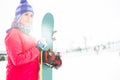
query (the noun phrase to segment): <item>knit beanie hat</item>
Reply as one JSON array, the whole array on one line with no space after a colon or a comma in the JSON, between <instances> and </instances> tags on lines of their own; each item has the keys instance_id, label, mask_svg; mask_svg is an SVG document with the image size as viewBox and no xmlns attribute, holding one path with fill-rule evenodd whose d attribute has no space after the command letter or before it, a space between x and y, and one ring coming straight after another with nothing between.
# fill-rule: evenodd
<instances>
[{"instance_id":1,"label":"knit beanie hat","mask_svg":"<svg viewBox=\"0 0 120 80\"><path fill-rule=\"evenodd\" d=\"M16 21L18 22L19 19L22 15L23 14L26 12L29 12L27 11L34 13L32 7L27 1L28 0L20 0L20 5L16 8L15 17Z\"/></svg>"}]
</instances>

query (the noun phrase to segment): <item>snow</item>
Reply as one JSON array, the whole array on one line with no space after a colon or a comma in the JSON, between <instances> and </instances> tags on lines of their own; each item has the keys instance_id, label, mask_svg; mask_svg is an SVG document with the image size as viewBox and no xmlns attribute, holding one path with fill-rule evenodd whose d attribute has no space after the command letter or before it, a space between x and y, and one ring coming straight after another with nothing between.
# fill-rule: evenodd
<instances>
[{"instance_id":1,"label":"snow","mask_svg":"<svg viewBox=\"0 0 120 80\"><path fill-rule=\"evenodd\" d=\"M73 53L66 53L62 54L62 58L63 62L62 67L61 67L57 70L53 69L53 80L120 80L120 57L118 53L119 52L102 52L98 54L94 54L96 53L92 52L93 53L89 52L85 53L87 52L80 53L82 52L75 52ZM6 72L6 67L7 61L0 61L0 80L5 80Z\"/></svg>"},{"instance_id":2,"label":"snow","mask_svg":"<svg viewBox=\"0 0 120 80\"><path fill-rule=\"evenodd\" d=\"M0 80L6 80L6 67L7 61L0 61Z\"/></svg>"},{"instance_id":3,"label":"snow","mask_svg":"<svg viewBox=\"0 0 120 80\"><path fill-rule=\"evenodd\" d=\"M96 54L88 53L92 55L85 55L83 52L83 54L79 52L75 52L77 53L69 53L62 56L63 62L63 63L62 67L57 70L53 70L53 80L120 80L120 56L115 52L103 53L98 55Z\"/></svg>"}]
</instances>

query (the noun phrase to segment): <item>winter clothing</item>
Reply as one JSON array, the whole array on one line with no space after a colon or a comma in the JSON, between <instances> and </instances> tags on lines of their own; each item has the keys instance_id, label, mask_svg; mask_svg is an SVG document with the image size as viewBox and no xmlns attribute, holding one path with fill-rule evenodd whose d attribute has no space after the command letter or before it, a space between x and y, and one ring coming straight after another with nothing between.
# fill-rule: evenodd
<instances>
[{"instance_id":1,"label":"winter clothing","mask_svg":"<svg viewBox=\"0 0 120 80\"><path fill-rule=\"evenodd\" d=\"M31 25L33 24L29 24L29 25L25 27L19 23L19 20L22 15L27 12L32 12L34 15L34 12L31 5L26 1L28 0L20 0L20 5L16 8L14 21L12 22L11 27L12 28L10 28L5 32L7 32L13 28L13 27L17 27L21 29L23 32L27 34L30 33L31 29Z\"/></svg>"},{"instance_id":2,"label":"winter clothing","mask_svg":"<svg viewBox=\"0 0 120 80\"><path fill-rule=\"evenodd\" d=\"M29 35L24 34L20 29L16 28L11 28L13 29L9 30L5 39L6 48L8 56L7 72L6 73L6 80L38 80L39 70L39 62L40 62L38 58L38 57L40 54L40 52L36 46L35 40Z\"/></svg>"},{"instance_id":3,"label":"winter clothing","mask_svg":"<svg viewBox=\"0 0 120 80\"><path fill-rule=\"evenodd\" d=\"M37 45L35 42L34 38L29 35L30 27L31 29L30 25L26 26L23 26L21 22L21 25L19 22L20 18L23 14L27 12L31 12L34 13L32 8L30 4L25 0L21 0L20 3L20 4L16 9L15 15L15 19L11 26L11 27L7 32L7 34L5 38L6 52L7 50L8 59L6 75L6 80L39 80L39 66L40 58L39 60L40 53L39 49L36 47Z\"/></svg>"},{"instance_id":4,"label":"winter clothing","mask_svg":"<svg viewBox=\"0 0 120 80\"><path fill-rule=\"evenodd\" d=\"M38 41L37 44L38 48L42 50L48 45L46 41L47 40L42 40L42 39Z\"/></svg>"},{"instance_id":5,"label":"winter clothing","mask_svg":"<svg viewBox=\"0 0 120 80\"><path fill-rule=\"evenodd\" d=\"M22 24L18 23L17 26L23 33L28 34L30 33L32 29L32 25L30 24L27 26L23 26ZM14 28L13 26L12 28Z\"/></svg>"},{"instance_id":6,"label":"winter clothing","mask_svg":"<svg viewBox=\"0 0 120 80\"><path fill-rule=\"evenodd\" d=\"M15 20L11 25L11 27L5 32L7 32L13 28L17 28L16 27L20 29L23 33L28 34L31 32L32 26L31 24L27 26L21 26L23 25L18 22L17 24Z\"/></svg>"},{"instance_id":7,"label":"winter clothing","mask_svg":"<svg viewBox=\"0 0 120 80\"><path fill-rule=\"evenodd\" d=\"M15 17L15 18L17 22L23 13L24 15L24 13L29 11L30 12L34 13L34 12L31 5L25 0L21 0L20 3L20 5L16 8Z\"/></svg>"}]
</instances>

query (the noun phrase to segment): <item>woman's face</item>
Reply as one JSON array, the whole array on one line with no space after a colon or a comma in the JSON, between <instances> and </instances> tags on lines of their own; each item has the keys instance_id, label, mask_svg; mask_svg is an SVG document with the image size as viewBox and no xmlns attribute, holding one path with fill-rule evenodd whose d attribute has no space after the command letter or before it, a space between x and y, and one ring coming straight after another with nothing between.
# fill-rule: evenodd
<instances>
[{"instance_id":1,"label":"woman's face","mask_svg":"<svg viewBox=\"0 0 120 80\"><path fill-rule=\"evenodd\" d=\"M24 26L28 26L32 23L33 17L33 13L31 12L28 12L24 13L21 17L19 22Z\"/></svg>"}]
</instances>

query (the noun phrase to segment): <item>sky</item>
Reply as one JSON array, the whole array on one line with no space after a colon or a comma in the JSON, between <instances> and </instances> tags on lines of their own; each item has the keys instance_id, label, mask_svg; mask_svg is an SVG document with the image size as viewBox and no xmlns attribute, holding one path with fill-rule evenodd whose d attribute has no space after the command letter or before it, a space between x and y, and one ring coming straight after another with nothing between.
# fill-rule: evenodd
<instances>
[{"instance_id":1,"label":"sky","mask_svg":"<svg viewBox=\"0 0 120 80\"><path fill-rule=\"evenodd\" d=\"M38 41L40 38L40 32L42 19L44 15L48 12L52 13L54 17L54 30L57 30L56 36L56 40L54 46L55 49L57 50L61 50L61 51L68 48L79 47L85 47L85 42L87 46L93 46L98 44L116 41L119 41L120 39L120 35L119 37L120 31L119 32L120 20L120 1L118 0L68 0L28 0L28 1L32 6L34 10L35 14L33 24L33 35ZM7 0L5 0L0 3L0 11L1 9L0 18L0 50L5 50L4 39L6 34L6 30L11 27L10 26L14 18L15 11L16 7L19 5L19 0L11 0L13 1Z\"/></svg>"}]
</instances>

